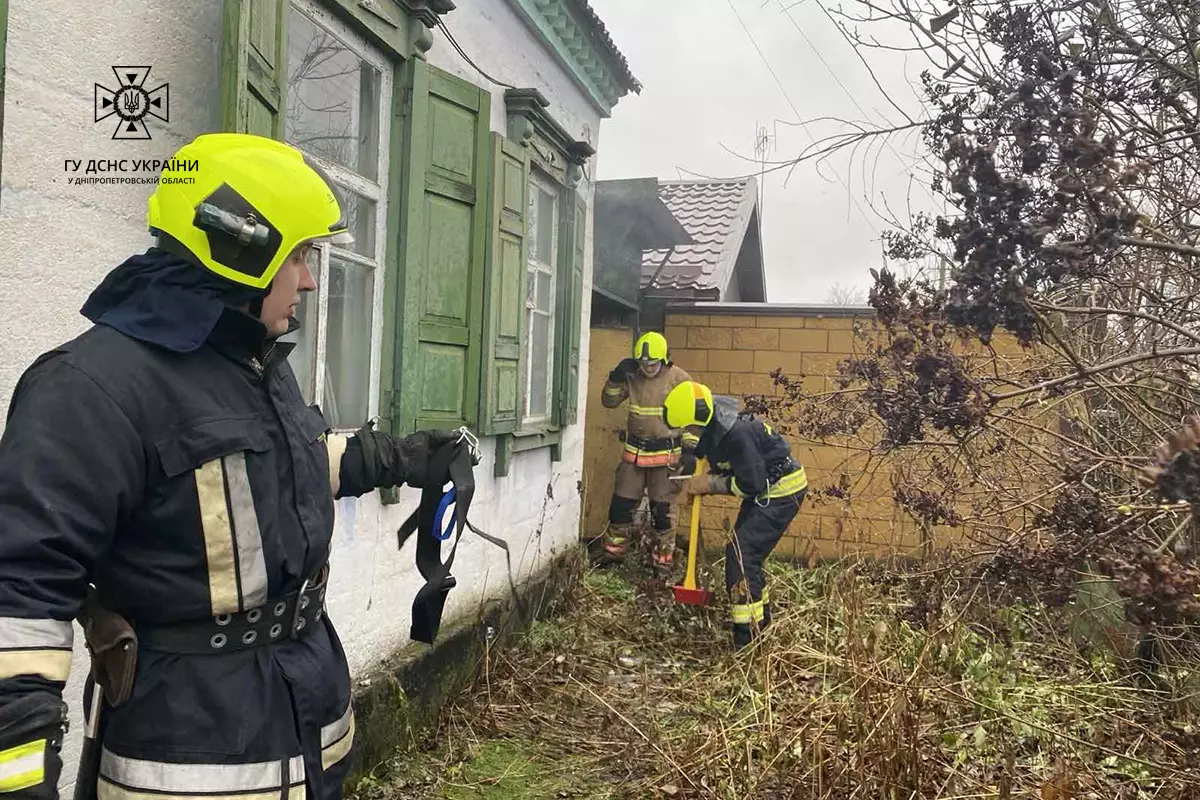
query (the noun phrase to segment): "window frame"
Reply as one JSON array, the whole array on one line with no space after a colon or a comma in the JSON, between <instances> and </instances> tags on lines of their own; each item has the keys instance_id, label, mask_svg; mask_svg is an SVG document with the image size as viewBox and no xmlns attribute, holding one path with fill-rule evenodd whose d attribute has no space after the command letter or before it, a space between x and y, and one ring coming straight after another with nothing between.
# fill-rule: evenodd
<instances>
[{"instance_id":1,"label":"window frame","mask_svg":"<svg viewBox=\"0 0 1200 800\"><path fill-rule=\"evenodd\" d=\"M314 276L318 284L314 299L312 324L316 325L312 374L306 376L307 389L311 389L313 403L324 408L326 395L328 298L331 254L336 254L338 259L372 271L372 292L367 395L367 420L331 426L335 432L352 432L380 414L382 381L381 370L386 319L384 309L389 253L389 228L392 172L391 146L395 85L394 64L384 49L368 40L320 0L288 0L287 13L301 13L312 24L335 38L357 57L377 70L379 75L376 116L377 134L377 178L372 180L297 145L304 153L328 173L339 189L375 203L374 229L375 247L371 257L325 242L316 243L314 249L319 255L319 275ZM285 95L283 140L287 141ZM281 24L291 24L288 17Z\"/></svg>"},{"instance_id":2,"label":"window frame","mask_svg":"<svg viewBox=\"0 0 1200 800\"><path fill-rule=\"evenodd\" d=\"M558 340L558 327L562 319L560 297L562 258L564 187L548 172L534 163L530 169L527 189L530 209L525 235L528 242L526 264L527 283L525 328L526 332L525 351L521 356L525 362L518 433L539 433L555 428L554 421L557 412L556 371L560 362L555 348ZM531 417L529 409L532 398L533 362L533 317L538 314L536 276L547 272L550 276L548 326L546 347L550 361L546 376L544 413ZM545 265L535 257L537 235L535 225L537 193L540 189L553 198L551 264Z\"/></svg>"}]
</instances>

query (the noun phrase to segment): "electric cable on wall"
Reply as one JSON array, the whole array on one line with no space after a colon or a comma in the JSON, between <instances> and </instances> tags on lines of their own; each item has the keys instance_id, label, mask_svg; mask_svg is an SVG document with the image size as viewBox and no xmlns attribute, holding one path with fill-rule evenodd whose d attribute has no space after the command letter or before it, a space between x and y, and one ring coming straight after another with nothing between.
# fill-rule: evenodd
<instances>
[{"instance_id":1,"label":"electric cable on wall","mask_svg":"<svg viewBox=\"0 0 1200 800\"><path fill-rule=\"evenodd\" d=\"M496 79L491 76L476 64L456 41L451 33L439 16L437 24L441 29L456 52L473 68L486 79L493 83L508 89L516 89L517 87Z\"/></svg>"}]
</instances>

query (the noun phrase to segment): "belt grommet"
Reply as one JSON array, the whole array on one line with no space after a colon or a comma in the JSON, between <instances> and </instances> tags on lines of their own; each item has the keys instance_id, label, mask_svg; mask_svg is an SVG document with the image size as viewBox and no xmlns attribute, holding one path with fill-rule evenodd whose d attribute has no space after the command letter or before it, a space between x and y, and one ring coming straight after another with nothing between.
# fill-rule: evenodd
<instances>
[{"instance_id":1,"label":"belt grommet","mask_svg":"<svg viewBox=\"0 0 1200 800\"><path fill-rule=\"evenodd\" d=\"M318 622L322 619L323 613L323 608L318 608L314 616L314 622Z\"/></svg>"},{"instance_id":2,"label":"belt grommet","mask_svg":"<svg viewBox=\"0 0 1200 800\"><path fill-rule=\"evenodd\" d=\"M306 625L307 621L305 617L300 617L297 623L296 628L298 630L302 630Z\"/></svg>"},{"instance_id":3,"label":"belt grommet","mask_svg":"<svg viewBox=\"0 0 1200 800\"><path fill-rule=\"evenodd\" d=\"M301 597L300 602L300 609L302 610L307 609L310 603L310 598L306 595Z\"/></svg>"},{"instance_id":4,"label":"belt grommet","mask_svg":"<svg viewBox=\"0 0 1200 800\"><path fill-rule=\"evenodd\" d=\"M229 624L231 620L231 614L222 614L215 617L215 621L218 626L224 626Z\"/></svg>"},{"instance_id":5,"label":"belt grommet","mask_svg":"<svg viewBox=\"0 0 1200 800\"><path fill-rule=\"evenodd\" d=\"M279 624L274 624L270 629L269 634L272 639L277 638L282 632L282 626Z\"/></svg>"},{"instance_id":6,"label":"belt grommet","mask_svg":"<svg viewBox=\"0 0 1200 800\"><path fill-rule=\"evenodd\" d=\"M253 644L257 637L257 633L252 630L245 632L242 636L242 642L247 645Z\"/></svg>"},{"instance_id":7,"label":"belt grommet","mask_svg":"<svg viewBox=\"0 0 1200 800\"><path fill-rule=\"evenodd\" d=\"M285 613L286 609L286 603L282 601L277 603L274 607L274 616L281 616Z\"/></svg>"},{"instance_id":8,"label":"belt grommet","mask_svg":"<svg viewBox=\"0 0 1200 800\"><path fill-rule=\"evenodd\" d=\"M257 609L253 609L247 613L247 621L251 624L257 623L261 618L262 614L261 610L256 608Z\"/></svg>"},{"instance_id":9,"label":"belt grommet","mask_svg":"<svg viewBox=\"0 0 1200 800\"><path fill-rule=\"evenodd\" d=\"M210 645L215 649L220 649L227 643L227 636L222 633L217 633L212 636L210 640Z\"/></svg>"}]
</instances>

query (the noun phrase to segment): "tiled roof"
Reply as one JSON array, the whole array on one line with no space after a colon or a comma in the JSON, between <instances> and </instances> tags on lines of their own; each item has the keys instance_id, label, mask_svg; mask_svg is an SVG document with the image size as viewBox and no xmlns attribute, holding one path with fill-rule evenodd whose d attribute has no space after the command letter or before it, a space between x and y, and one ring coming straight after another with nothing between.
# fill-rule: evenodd
<instances>
[{"instance_id":1,"label":"tiled roof","mask_svg":"<svg viewBox=\"0 0 1200 800\"><path fill-rule=\"evenodd\" d=\"M674 252L664 249L643 251L641 286L662 289L722 289L730 279L756 203L757 189L755 178L725 181L660 181L658 191L662 200L696 243L674 247Z\"/></svg>"},{"instance_id":2,"label":"tiled roof","mask_svg":"<svg viewBox=\"0 0 1200 800\"><path fill-rule=\"evenodd\" d=\"M601 49L607 54L617 69L626 88L640 94L642 86L632 73L626 58L619 50L608 32L606 26L587 0L575 0L579 8L584 13Z\"/></svg>"}]
</instances>

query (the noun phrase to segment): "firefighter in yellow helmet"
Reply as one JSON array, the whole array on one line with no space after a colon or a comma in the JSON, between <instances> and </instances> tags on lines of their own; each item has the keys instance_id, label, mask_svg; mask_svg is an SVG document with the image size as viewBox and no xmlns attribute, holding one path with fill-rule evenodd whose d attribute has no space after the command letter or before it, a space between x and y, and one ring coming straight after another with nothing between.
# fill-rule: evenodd
<instances>
[{"instance_id":1,"label":"firefighter in yellow helmet","mask_svg":"<svg viewBox=\"0 0 1200 800\"><path fill-rule=\"evenodd\" d=\"M0 789L24 798L56 798L62 765L59 755L67 718L62 692L70 670L74 619L81 621L94 659L83 702L88 724L75 797L246 796L341 798L356 731L346 656L325 608L335 497L358 496L381 486L424 485L430 454L459 435L430 430L399 439L363 427L354 437L335 436L319 408L305 404L279 337L295 328L301 294L316 288L309 261L314 249L346 237L347 227L332 183L302 152L277 141L243 134L202 135L174 155L196 169L165 173L149 201L148 222L157 244L114 268L81 308L93 327L35 360L15 388L0 450Z\"/></svg>"},{"instance_id":2,"label":"firefighter in yellow helmet","mask_svg":"<svg viewBox=\"0 0 1200 800\"><path fill-rule=\"evenodd\" d=\"M791 457L790 445L765 421L739 411L734 398L714 396L706 385L687 381L675 387L666 398L661 411L665 425L699 433L695 457L706 459L711 471L691 478L686 489L693 494L730 494L743 498L732 540L726 547L726 583L731 602L733 643L736 649L743 647L771 621L769 594L766 589L763 565L798 512L808 490L805 469Z\"/></svg>"},{"instance_id":3,"label":"firefighter in yellow helmet","mask_svg":"<svg viewBox=\"0 0 1200 800\"><path fill-rule=\"evenodd\" d=\"M688 373L670 361L667 340L658 332L646 332L636 340L632 357L624 359L611 372L602 391L602 404L607 408L615 408L628 399L629 405L622 458L617 468L614 494L610 502L609 518L602 544L604 559L617 562L624 558L634 529L634 512L644 493L648 494L655 539L650 549L652 564L662 574L672 568L675 545L674 503L680 491L680 482L669 477L682 471L690 475L695 469L694 449L697 437L683 435L663 422L661 411L662 403L673 388L690 379Z\"/></svg>"}]
</instances>

